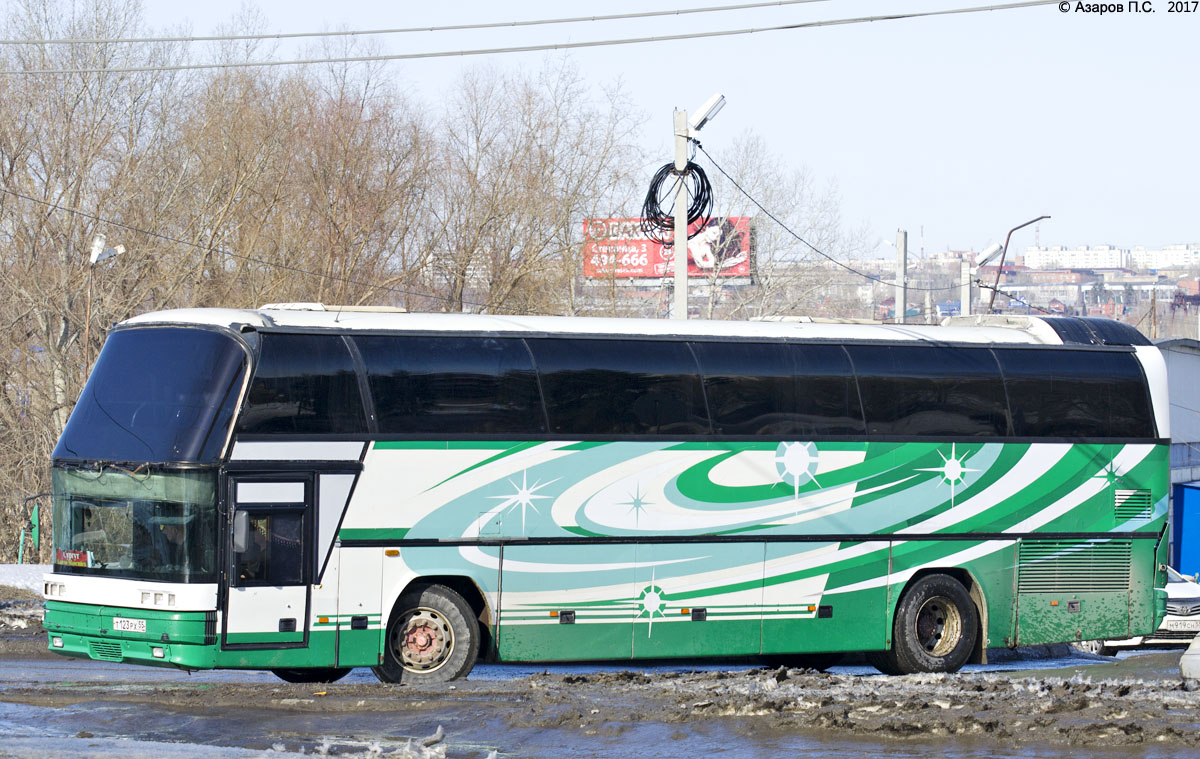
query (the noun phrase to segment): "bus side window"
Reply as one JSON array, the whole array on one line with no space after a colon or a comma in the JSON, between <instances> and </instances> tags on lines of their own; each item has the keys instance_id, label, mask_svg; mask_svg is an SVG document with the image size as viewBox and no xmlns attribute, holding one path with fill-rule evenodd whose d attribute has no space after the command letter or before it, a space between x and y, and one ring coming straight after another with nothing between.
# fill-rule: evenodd
<instances>
[{"instance_id":1,"label":"bus side window","mask_svg":"<svg viewBox=\"0 0 1200 759\"><path fill-rule=\"evenodd\" d=\"M1087 437L1153 438L1155 433L1147 388L1134 354L1124 352L1026 348L996 348L995 352L1003 371L1014 423L1014 435L1021 437Z\"/></svg>"},{"instance_id":2,"label":"bus side window","mask_svg":"<svg viewBox=\"0 0 1200 759\"><path fill-rule=\"evenodd\" d=\"M869 436L973 436L1002 437L1009 434L1008 408L1000 372L995 358L988 348L952 347L917 345L849 345L847 350L852 360L860 391Z\"/></svg>"},{"instance_id":3,"label":"bus side window","mask_svg":"<svg viewBox=\"0 0 1200 759\"><path fill-rule=\"evenodd\" d=\"M237 428L238 433L261 434L281 433L332 434L362 433L367 431L365 412L354 364L346 344L340 336L324 335L303 335L264 333L261 337L261 355Z\"/></svg>"},{"instance_id":4,"label":"bus side window","mask_svg":"<svg viewBox=\"0 0 1200 759\"><path fill-rule=\"evenodd\" d=\"M712 434L697 364L688 344L669 341L594 339L527 339L541 380L551 432L564 435L656 435L687 436Z\"/></svg>"},{"instance_id":5,"label":"bus side window","mask_svg":"<svg viewBox=\"0 0 1200 759\"><path fill-rule=\"evenodd\" d=\"M380 433L436 433L535 434L545 433L545 417L530 354L521 339L467 336L425 337L371 335L354 338L367 371Z\"/></svg>"},{"instance_id":6,"label":"bus side window","mask_svg":"<svg viewBox=\"0 0 1200 759\"><path fill-rule=\"evenodd\" d=\"M734 435L791 436L809 438L831 435L863 434L864 428L857 388L847 356L841 346L782 343L698 342L692 344L702 370L705 391L717 434Z\"/></svg>"}]
</instances>

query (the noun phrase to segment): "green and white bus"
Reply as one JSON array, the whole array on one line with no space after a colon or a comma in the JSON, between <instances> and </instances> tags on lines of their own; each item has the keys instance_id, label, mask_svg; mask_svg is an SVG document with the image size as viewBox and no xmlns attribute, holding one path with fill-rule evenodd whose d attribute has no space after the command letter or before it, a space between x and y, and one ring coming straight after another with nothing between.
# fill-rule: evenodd
<instances>
[{"instance_id":1,"label":"green and white bus","mask_svg":"<svg viewBox=\"0 0 1200 759\"><path fill-rule=\"evenodd\" d=\"M141 315L113 329L53 455L54 567L44 580L49 649L68 656L192 669L265 668L290 681L328 681L367 665L385 682L435 682L465 676L476 662L763 656L819 667L841 652L862 652L885 673L949 672L986 659L987 648L1133 636L1154 631L1165 612L1168 430L1166 370L1159 351L1131 327L1095 318L985 317L937 326L678 321L397 313L284 304L259 310L183 309Z\"/></svg>"}]
</instances>

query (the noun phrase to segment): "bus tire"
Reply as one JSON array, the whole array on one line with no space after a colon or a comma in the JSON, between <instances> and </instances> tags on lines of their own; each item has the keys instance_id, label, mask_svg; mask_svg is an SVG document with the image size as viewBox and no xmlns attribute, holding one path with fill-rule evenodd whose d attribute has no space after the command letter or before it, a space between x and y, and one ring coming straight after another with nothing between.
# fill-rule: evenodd
<instances>
[{"instance_id":1,"label":"bus tire","mask_svg":"<svg viewBox=\"0 0 1200 759\"><path fill-rule=\"evenodd\" d=\"M388 622L381 665L371 668L379 680L388 683L425 684L445 682L466 676L474 665L479 652L480 634L478 621L470 606L458 593L443 585L433 584L409 589L400 596Z\"/></svg>"},{"instance_id":2,"label":"bus tire","mask_svg":"<svg viewBox=\"0 0 1200 759\"><path fill-rule=\"evenodd\" d=\"M869 654L868 660L885 674L909 674L921 672L955 673L968 661L979 633L978 613L966 589L955 578L940 574L931 574L920 578L906 590L897 608L893 629L893 642L891 650Z\"/></svg>"},{"instance_id":3,"label":"bus tire","mask_svg":"<svg viewBox=\"0 0 1200 759\"><path fill-rule=\"evenodd\" d=\"M350 673L351 668L297 668L295 669L272 669L273 674L285 681L291 683L330 683L338 681Z\"/></svg>"}]
</instances>

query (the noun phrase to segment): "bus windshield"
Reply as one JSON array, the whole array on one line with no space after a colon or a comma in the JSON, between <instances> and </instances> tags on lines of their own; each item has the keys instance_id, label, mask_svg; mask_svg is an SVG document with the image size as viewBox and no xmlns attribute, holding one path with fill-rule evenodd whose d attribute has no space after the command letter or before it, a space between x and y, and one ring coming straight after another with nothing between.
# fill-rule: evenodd
<instances>
[{"instance_id":1,"label":"bus windshield","mask_svg":"<svg viewBox=\"0 0 1200 759\"><path fill-rule=\"evenodd\" d=\"M53 469L55 571L176 582L216 582L216 471L171 471L154 470L135 472L110 467L93 469L68 468L60 465Z\"/></svg>"},{"instance_id":2,"label":"bus windshield","mask_svg":"<svg viewBox=\"0 0 1200 759\"><path fill-rule=\"evenodd\" d=\"M114 462L215 462L221 454L237 404L246 365L246 353L232 337L204 329L169 327L120 330L110 334L53 454L55 460L84 460Z\"/></svg>"}]
</instances>

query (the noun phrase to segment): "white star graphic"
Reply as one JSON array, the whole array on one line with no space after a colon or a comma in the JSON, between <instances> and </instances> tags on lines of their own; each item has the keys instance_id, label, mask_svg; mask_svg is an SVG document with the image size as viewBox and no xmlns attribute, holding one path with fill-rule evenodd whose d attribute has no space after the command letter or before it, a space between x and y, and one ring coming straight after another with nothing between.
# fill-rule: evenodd
<instances>
[{"instance_id":1,"label":"white star graphic","mask_svg":"<svg viewBox=\"0 0 1200 759\"><path fill-rule=\"evenodd\" d=\"M957 457L956 450L956 444L952 444L952 450L949 458L938 452L944 462L943 467L933 468L920 468L916 471L935 472L941 474L944 482L949 483L951 490L951 505L953 508L955 501L955 486L962 483L965 478L965 474L980 471L975 469L966 468L963 464L966 454L961 458Z\"/></svg>"},{"instance_id":2,"label":"white star graphic","mask_svg":"<svg viewBox=\"0 0 1200 759\"><path fill-rule=\"evenodd\" d=\"M666 600L664 591L656 583L655 572L652 567L652 577L649 585L642 590L638 600L639 608L638 618L648 617L648 638L652 636L653 622L654 616L665 617L664 609Z\"/></svg>"},{"instance_id":3,"label":"white star graphic","mask_svg":"<svg viewBox=\"0 0 1200 759\"><path fill-rule=\"evenodd\" d=\"M818 464L818 453L816 448L812 443L786 442L780 444L777 450L775 459L777 470L782 480L793 485L794 491L794 499L798 500L798 493L800 485L811 480L819 487L815 474Z\"/></svg>"},{"instance_id":4,"label":"white star graphic","mask_svg":"<svg viewBox=\"0 0 1200 759\"><path fill-rule=\"evenodd\" d=\"M546 499L551 497L546 495L536 495L537 491L554 483L558 478L545 483L538 481L530 486L527 481L527 470L523 470L521 484L517 485L512 479L508 481L517 491L510 495L493 496L489 498L503 501L499 508L511 511L520 506L522 517L522 533L525 533L526 517L526 509L531 508L535 513L539 513L534 501L538 499Z\"/></svg>"}]
</instances>

